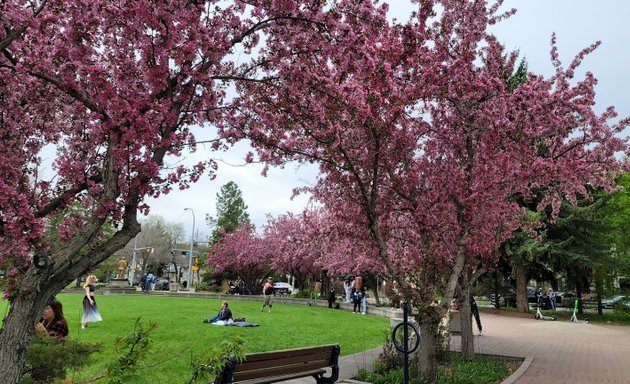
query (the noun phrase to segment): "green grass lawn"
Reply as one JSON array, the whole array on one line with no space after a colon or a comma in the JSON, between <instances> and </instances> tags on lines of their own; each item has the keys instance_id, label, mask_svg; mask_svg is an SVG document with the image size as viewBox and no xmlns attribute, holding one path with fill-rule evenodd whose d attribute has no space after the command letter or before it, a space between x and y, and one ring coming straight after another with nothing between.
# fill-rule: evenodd
<instances>
[{"instance_id":1,"label":"green grass lawn","mask_svg":"<svg viewBox=\"0 0 630 384\"><path fill-rule=\"evenodd\" d=\"M81 373L80 377L91 376L103 371L106 363L110 360L114 350L114 339L130 333L138 316L145 322L152 321L158 323L158 327L152 335L153 343L151 355L147 362L150 366L143 375L143 383L185 383L191 377L192 369L190 365L192 355L200 356L211 347L236 333L244 338L246 352L256 352L333 343L340 343L342 356L381 346L384 341L384 331L389 328L389 322L386 318L368 315L364 316L345 311L325 308L275 303L272 314L260 311L261 301L237 300L230 301L230 307L235 317L245 317L247 321L258 323L258 327L247 328L209 325L201 323L203 319L216 315L220 306L220 299L165 297L161 296L101 295L97 293L97 302L104 322L91 323L87 329L80 329L82 294L62 294L57 297L64 304L64 312L69 324L71 339L87 342L100 342L103 346L102 350L94 354L94 362ZM5 313L6 302L1 302L0 310Z\"/></svg>"}]
</instances>

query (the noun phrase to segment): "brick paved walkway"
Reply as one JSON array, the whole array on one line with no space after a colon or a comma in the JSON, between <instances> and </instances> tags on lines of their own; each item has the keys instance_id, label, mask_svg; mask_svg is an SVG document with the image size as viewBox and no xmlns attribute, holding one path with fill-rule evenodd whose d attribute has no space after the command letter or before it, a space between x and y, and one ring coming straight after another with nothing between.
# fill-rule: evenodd
<instances>
[{"instance_id":1,"label":"brick paved walkway","mask_svg":"<svg viewBox=\"0 0 630 384\"><path fill-rule=\"evenodd\" d=\"M577 324L566 321L547 321L482 314L482 321L484 328L484 336L475 337L475 350L484 353L533 357L532 363L522 376L513 382L517 384L588 384L597 383L630 384L630 327L595 324ZM460 337L453 337L451 345L454 349L459 348Z\"/></svg>"},{"instance_id":2,"label":"brick paved walkway","mask_svg":"<svg viewBox=\"0 0 630 384\"><path fill-rule=\"evenodd\" d=\"M577 324L566 321L543 321L526 318L507 317L481 313L484 330L484 336L475 336L475 349L481 353L528 357L532 361L524 373L511 383L518 384L594 384L598 383L619 384L630 384L630 327L594 324ZM350 379L356 374L358 367L370 364L377 351L372 350L340 358L340 383L354 383ZM458 351L460 343L460 336L452 336L451 348ZM293 384L313 384L315 380L306 378L289 382Z\"/></svg>"},{"instance_id":3,"label":"brick paved walkway","mask_svg":"<svg viewBox=\"0 0 630 384\"><path fill-rule=\"evenodd\" d=\"M517 384L591 384L595 383L630 384L630 327L595 324L578 324L565 321L543 321L525 318L506 317L481 313L484 330L484 336L475 337L475 346L477 351L483 353L533 357L532 363L522 376L513 382ZM460 337L452 337L452 348L459 349Z\"/></svg>"}]
</instances>

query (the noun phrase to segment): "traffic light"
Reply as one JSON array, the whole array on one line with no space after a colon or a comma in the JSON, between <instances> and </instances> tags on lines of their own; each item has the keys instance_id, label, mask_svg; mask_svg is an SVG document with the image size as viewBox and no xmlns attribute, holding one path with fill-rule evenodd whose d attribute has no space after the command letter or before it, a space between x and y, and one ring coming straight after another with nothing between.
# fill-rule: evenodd
<instances>
[{"instance_id":1,"label":"traffic light","mask_svg":"<svg viewBox=\"0 0 630 384\"><path fill-rule=\"evenodd\" d=\"M182 256L188 256L190 255L190 251L186 250L187 251L181 251Z\"/></svg>"}]
</instances>

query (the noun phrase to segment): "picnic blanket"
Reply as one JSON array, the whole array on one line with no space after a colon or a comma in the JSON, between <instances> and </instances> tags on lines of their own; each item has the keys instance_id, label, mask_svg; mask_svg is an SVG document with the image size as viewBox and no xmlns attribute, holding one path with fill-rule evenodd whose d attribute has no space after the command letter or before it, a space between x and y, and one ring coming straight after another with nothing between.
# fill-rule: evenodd
<instances>
[{"instance_id":1,"label":"picnic blanket","mask_svg":"<svg viewBox=\"0 0 630 384\"><path fill-rule=\"evenodd\" d=\"M248 327L255 327L259 325L257 323L242 321L234 321L230 320L224 321L220 320L213 323L211 324L216 325L227 326Z\"/></svg>"}]
</instances>

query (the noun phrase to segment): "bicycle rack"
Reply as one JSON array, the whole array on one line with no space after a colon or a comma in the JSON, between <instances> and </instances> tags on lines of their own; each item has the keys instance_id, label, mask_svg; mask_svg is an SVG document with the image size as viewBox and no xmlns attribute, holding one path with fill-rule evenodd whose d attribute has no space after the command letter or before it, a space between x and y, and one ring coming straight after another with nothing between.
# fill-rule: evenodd
<instances>
[{"instance_id":1,"label":"bicycle rack","mask_svg":"<svg viewBox=\"0 0 630 384\"><path fill-rule=\"evenodd\" d=\"M408 356L418 348L420 340L420 332L415 324L408 322L408 303L403 301L403 321L395 326L392 332L392 341L396 349L404 355L403 362L403 384L409 384L409 362ZM413 348L409 349L409 327L415 334L415 341ZM402 341L402 345L398 343L397 333L401 328L403 333Z\"/></svg>"}]
</instances>

